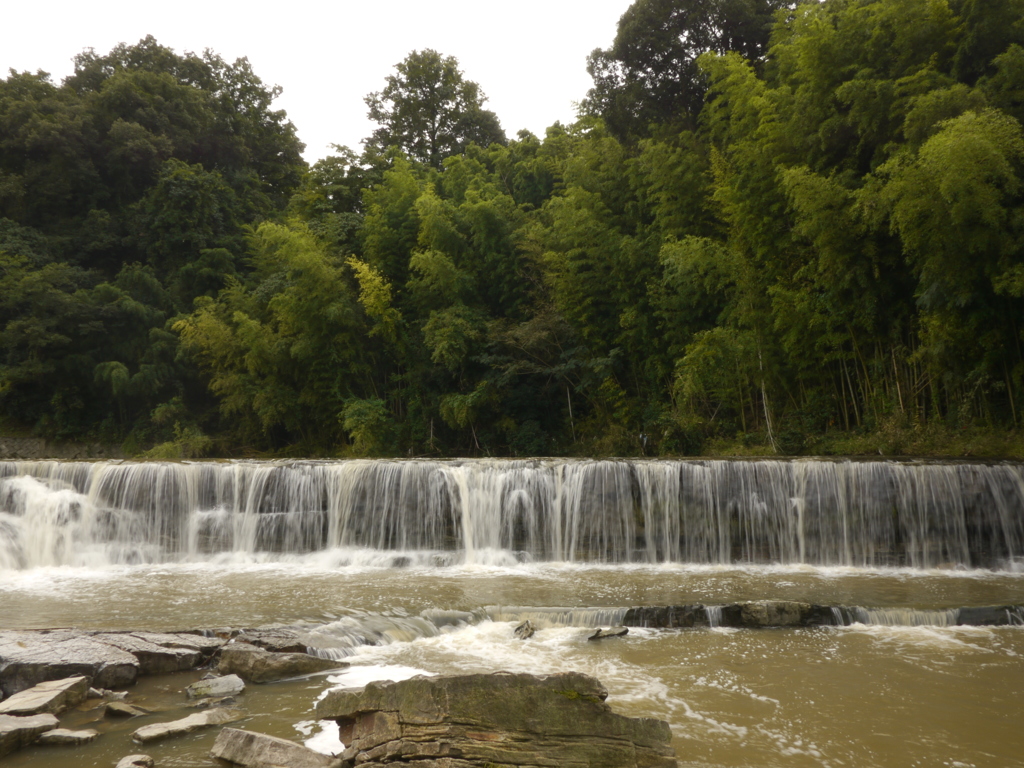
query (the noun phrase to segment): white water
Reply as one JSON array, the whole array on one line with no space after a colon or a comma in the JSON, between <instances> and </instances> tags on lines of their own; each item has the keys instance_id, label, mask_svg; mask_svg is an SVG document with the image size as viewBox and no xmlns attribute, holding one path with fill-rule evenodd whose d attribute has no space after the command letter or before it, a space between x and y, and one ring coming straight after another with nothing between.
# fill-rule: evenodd
<instances>
[{"instance_id":1,"label":"white water","mask_svg":"<svg viewBox=\"0 0 1024 768\"><path fill-rule=\"evenodd\" d=\"M129 462L0 462L0 569L27 569L58 565L85 566L170 562L282 560L319 555L340 565L445 566L464 562L508 566L520 561L814 564L818 565L1015 568L1024 554L1024 466L1019 464L817 461L652 461L475 460L447 461L402 461L133 463Z\"/></svg>"}]
</instances>

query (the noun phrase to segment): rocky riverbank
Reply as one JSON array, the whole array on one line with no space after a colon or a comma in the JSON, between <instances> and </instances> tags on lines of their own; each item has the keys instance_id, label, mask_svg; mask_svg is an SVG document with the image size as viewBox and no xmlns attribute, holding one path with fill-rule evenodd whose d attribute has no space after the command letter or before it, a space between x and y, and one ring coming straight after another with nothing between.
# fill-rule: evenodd
<instances>
[{"instance_id":1,"label":"rocky riverbank","mask_svg":"<svg viewBox=\"0 0 1024 768\"><path fill-rule=\"evenodd\" d=\"M227 763L255 768L286 766L293 768L375 768L398 764L423 768L484 768L488 766L558 765L573 768L675 768L669 723L648 718L630 718L613 713L604 701L608 693L598 680L574 672L541 677L503 673L415 678L399 682L372 683L363 688L332 689L315 704L316 718L337 721L341 738L335 756L318 753L297 742L225 725L248 719L245 695L248 683L269 682L343 668L346 664L296 651L274 651L245 642L187 634L118 633L116 638L72 637L69 630L56 633L18 633L18 640L7 636L5 648L9 655L12 646L23 651L20 664L5 656L0 666L21 672L6 677L12 688L26 683L32 675L54 674L74 666L92 673L41 682L8 695L0 703L0 757L33 744L72 745L88 743L101 735L100 730L61 728L61 717L73 710L89 710L95 718L152 720L130 732L131 743L143 746L197 731L221 727L210 755ZM189 708L187 716L152 723L153 714L126 700L128 692L94 687L97 680L127 682L131 676L182 665L197 654L212 672L180 690L178 709ZM120 768L156 765L152 757L131 753L118 762ZM248 640L287 640L286 631L247 634ZM114 656L108 665L98 661L99 648L106 646ZM137 666L126 664L121 652L134 656ZM28 655L33 638L37 640L31 664ZM218 647L207 656L204 651L218 643Z\"/></svg>"},{"instance_id":2,"label":"rocky riverbank","mask_svg":"<svg viewBox=\"0 0 1024 768\"><path fill-rule=\"evenodd\" d=\"M146 744L202 729L222 727L250 716L240 700L249 685L301 678L347 667L338 657L349 647L317 647L314 627L275 627L258 629L216 629L179 632L111 632L74 630L0 631L0 755L34 744L73 745L104 737L103 719L136 718L144 724L129 731L134 743ZM620 756L623 750L635 756L637 766L675 765L650 734L663 726L637 724L608 710L600 683L577 677L537 684L523 676L492 674L444 682L410 682L394 689L374 684L363 690L332 692L317 706L317 717L339 721L348 753L332 766L363 764L370 768L396 761L412 761L421 768L464 768L482 764L539 765L503 761L540 759L531 742L542 739L549 758L560 765L633 765ZM608 609L618 629L579 625L589 639L615 644L634 626L680 632L710 627L811 629L855 623L989 626L1024 625L1024 607L1011 605L924 611L817 605L793 601L759 601L712 606L699 604ZM180 701L155 709L126 691L144 676L168 676ZM535 628L527 613L548 627L559 609L501 609L502 621L511 621L518 610L524 616L509 628L508 642L530 643ZM224 738L223 755L255 753L262 749L309 750L292 742L255 743L245 730ZM608 754L573 764L569 754L599 741ZM584 716L598 730L569 733L559 722ZM372 633L351 630L364 643L386 642ZM78 712L70 724L79 726L61 728L64 712ZM483 614L466 614L448 620L482 621ZM509 713L532 712L529 724ZM562 699L574 702L571 714L561 710ZM325 766L321 755L302 765ZM173 710L176 719L160 721L161 713Z\"/></svg>"}]
</instances>

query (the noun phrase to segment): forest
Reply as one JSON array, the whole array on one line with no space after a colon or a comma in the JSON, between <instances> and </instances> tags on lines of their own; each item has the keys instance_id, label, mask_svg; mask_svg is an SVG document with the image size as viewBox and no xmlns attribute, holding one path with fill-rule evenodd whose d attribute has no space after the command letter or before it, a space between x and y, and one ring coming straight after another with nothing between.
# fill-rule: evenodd
<instances>
[{"instance_id":1,"label":"forest","mask_svg":"<svg viewBox=\"0 0 1024 768\"><path fill-rule=\"evenodd\" d=\"M582 61L593 79L574 123L508 137L478 84L442 51L413 50L360 105L378 127L358 149L343 147L309 167L295 128L245 58L229 64L215 53L177 53L151 38L101 54L86 49L60 84L45 73L11 72L0 84L0 433L120 445L126 455L171 458L246 456L637 456L869 453L1017 454L1024 448L1024 0L636 0L619 21L613 44Z\"/></svg>"}]
</instances>

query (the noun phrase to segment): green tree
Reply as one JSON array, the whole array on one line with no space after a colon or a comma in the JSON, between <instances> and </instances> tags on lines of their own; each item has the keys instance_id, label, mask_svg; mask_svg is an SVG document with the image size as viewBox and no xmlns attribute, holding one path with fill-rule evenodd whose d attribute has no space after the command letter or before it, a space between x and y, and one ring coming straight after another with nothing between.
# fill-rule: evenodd
<instances>
[{"instance_id":1,"label":"green tree","mask_svg":"<svg viewBox=\"0 0 1024 768\"><path fill-rule=\"evenodd\" d=\"M612 134L621 139L635 139L649 134L651 124L671 124L693 129L703 104L706 84L696 62L703 53L735 51L750 61L760 61L765 54L775 12L789 5L788 0L635 0L620 19L615 40L609 49L594 49L588 58L587 69L595 83L583 102L584 110L604 118Z\"/></svg>"},{"instance_id":2,"label":"green tree","mask_svg":"<svg viewBox=\"0 0 1024 768\"><path fill-rule=\"evenodd\" d=\"M380 126L365 142L369 151L383 152L390 147L398 147L410 157L439 169L445 158L462 153L469 144L474 143L485 147L493 143L505 144L506 138L496 115L483 107L486 99L477 83L465 79L454 57L446 57L431 49L412 52L395 67L396 73L387 77L385 89L369 94L365 99L369 118Z\"/></svg>"}]
</instances>

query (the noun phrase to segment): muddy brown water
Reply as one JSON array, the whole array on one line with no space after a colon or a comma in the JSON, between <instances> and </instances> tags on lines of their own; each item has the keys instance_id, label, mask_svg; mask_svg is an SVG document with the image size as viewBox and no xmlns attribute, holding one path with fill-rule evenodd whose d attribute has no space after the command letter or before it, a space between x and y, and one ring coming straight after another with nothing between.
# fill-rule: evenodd
<instances>
[{"instance_id":1,"label":"muddy brown water","mask_svg":"<svg viewBox=\"0 0 1024 768\"><path fill-rule=\"evenodd\" d=\"M895 609L934 610L972 605L1024 604L1024 573L989 571L896 570L791 566L612 566L549 564L436 568L341 567L319 556L260 563L250 557L192 564L46 568L0 572L0 628L173 629L280 624L302 627L326 640L337 638L352 667L347 672L246 688L238 702L249 714L238 727L329 745L330 737L313 721L312 704L327 687L412 675L505 670L541 674L574 669L598 677L610 691L609 702L618 713L668 720L681 766L893 766L1024 766L1024 627L859 626L787 630L631 630L627 637L599 643L586 641L604 607L777 599ZM32 747L3 759L4 767L113 766L120 757L137 751L152 754L160 767L215 765L208 756L217 728L140 748L129 737L138 726L188 715L183 689L203 672L140 679L128 700L155 713L132 721L106 721L88 704L62 718L65 727L95 727L103 732L98 741L80 748ZM513 621L491 621L500 605L505 611L566 607L526 643L512 638ZM356 635L376 644L359 646Z\"/></svg>"}]
</instances>

